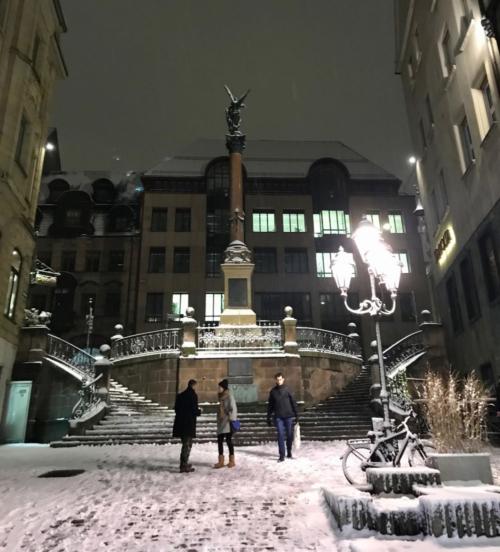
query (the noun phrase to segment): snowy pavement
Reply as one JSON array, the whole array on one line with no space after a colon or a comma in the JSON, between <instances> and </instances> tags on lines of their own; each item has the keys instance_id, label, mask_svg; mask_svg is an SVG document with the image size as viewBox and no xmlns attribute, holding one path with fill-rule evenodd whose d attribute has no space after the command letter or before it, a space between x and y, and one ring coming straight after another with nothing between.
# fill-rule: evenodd
<instances>
[{"instance_id":1,"label":"snowy pavement","mask_svg":"<svg viewBox=\"0 0 500 552\"><path fill-rule=\"evenodd\" d=\"M500 539L465 539L460 543L439 539L409 540L378 538L372 533L346 535L335 530L322 496L322 489L345 484L339 459L344 446L342 442L304 443L295 459L278 464L276 444L236 448L236 468L215 470L210 467L217 459L216 444L194 445L191 459L196 471L190 474L178 474L179 445L125 445L110 447L81 447L70 449L53 449L43 446L0 446L0 551L87 551L168 552L178 550L186 552L259 551L281 551L400 552L460 550L466 552L483 548L492 552L500 550ZM81 475L64 478L38 478L42 473L58 469L85 469ZM500 450L494 456L495 475L500 474Z\"/></svg>"}]
</instances>

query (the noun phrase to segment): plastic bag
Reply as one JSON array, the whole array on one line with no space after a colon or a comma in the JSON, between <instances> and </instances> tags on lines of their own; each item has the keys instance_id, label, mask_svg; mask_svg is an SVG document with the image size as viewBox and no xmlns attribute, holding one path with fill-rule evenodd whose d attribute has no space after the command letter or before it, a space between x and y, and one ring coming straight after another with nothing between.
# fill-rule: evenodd
<instances>
[{"instance_id":1,"label":"plastic bag","mask_svg":"<svg viewBox=\"0 0 500 552\"><path fill-rule=\"evenodd\" d=\"M300 423L296 423L294 426L293 444L295 448L296 449L300 449L301 443Z\"/></svg>"}]
</instances>

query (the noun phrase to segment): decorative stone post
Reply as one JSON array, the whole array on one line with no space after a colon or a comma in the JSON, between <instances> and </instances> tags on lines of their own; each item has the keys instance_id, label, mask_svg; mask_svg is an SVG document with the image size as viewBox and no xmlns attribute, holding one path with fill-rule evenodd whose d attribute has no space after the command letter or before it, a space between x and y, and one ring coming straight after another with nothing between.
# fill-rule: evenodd
<instances>
[{"instance_id":1,"label":"decorative stone post","mask_svg":"<svg viewBox=\"0 0 500 552\"><path fill-rule=\"evenodd\" d=\"M184 356L196 355L196 336L197 322L194 318L195 311L193 307L187 307L185 316L181 320L182 326L183 328L182 337L181 354Z\"/></svg>"},{"instance_id":2,"label":"decorative stone post","mask_svg":"<svg viewBox=\"0 0 500 552\"><path fill-rule=\"evenodd\" d=\"M298 354L298 345L296 339L296 328L297 320L293 316L293 311L292 307L288 306L284 308L285 318L283 319L284 333L284 349L285 353L290 354Z\"/></svg>"},{"instance_id":3,"label":"decorative stone post","mask_svg":"<svg viewBox=\"0 0 500 552\"><path fill-rule=\"evenodd\" d=\"M423 343L426 351L427 367L433 371L443 373L448 371L449 367L449 363L447 355L443 325L432 320L432 313L428 310L421 311L421 317L423 321L419 326L422 331ZM423 377L424 373L418 375Z\"/></svg>"},{"instance_id":4,"label":"decorative stone post","mask_svg":"<svg viewBox=\"0 0 500 552\"><path fill-rule=\"evenodd\" d=\"M120 339L123 339L123 337L122 333L124 328L123 325L119 324L116 324L114 327L115 333L110 339L111 343L114 344L114 342Z\"/></svg>"},{"instance_id":5,"label":"decorative stone post","mask_svg":"<svg viewBox=\"0 0 500 552\"><path fill-rule=\"evenodd\" d=\"M99 349L102 356L100 359L95 362L94 367L95 377L101 376L99 380L96 383L96 393L101 400L109 404L109 400L110 372L113 365L110 359L111 349L109 345L104 344Z\"/></svg>"},{"instance_id":6,"label":"decorative stone post","mask_svg":"<svg viewBox=\"0 0 500 552\"><path fill-rule=\"evenodd\" d=\"M360 336L357 332L357 325L353 322L352 322L348 324L348 337L359 341L360 337Z\"/></svg>"}]
</instances>

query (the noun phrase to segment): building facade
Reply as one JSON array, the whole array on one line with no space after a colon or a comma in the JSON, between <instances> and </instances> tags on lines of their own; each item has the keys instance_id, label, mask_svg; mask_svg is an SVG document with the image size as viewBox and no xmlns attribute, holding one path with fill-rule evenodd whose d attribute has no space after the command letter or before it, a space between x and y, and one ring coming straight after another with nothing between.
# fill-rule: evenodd
<instances>
[{"instance_id":1,"label":"building facade","mask_svg":"<svg viewBox=\"0 0 500 552\"><path fill-rule=\"evenodd\" d=\"M420 310L429 307L421 248L414 215L415 201L413 196L398 194L400 181L339 142L250 141L244 153L245 242L252 251L255 268L253 278L253 308L260 320L282 320L284 306L292 306L299 325L329 329L346 333L348 322L356 321L366 348L373 337L371 320L358 320L347 312L333 279L331 269L332 256L340 246L353 254L358 270L352 284L351 305L358 307L360 299L370 296L368 274L353 246L350 234L365 214L384 231L384 236L400 257L403 267L398 309L395 315L384 322L383 339L387 345L415 330ZM189 305L195 308L196 317L200 324L216 323L223 308L223 279L220 267L229 239L229 166L222 140L200 140L177 156L169 157L143 176L144 189L142 223L142 240L135 332L155 330L178 319Z\"/></svg>"},{"instance_id":2,"label":"building facade","mask_svg":"<svg viewBox=\"0 0 500 552\"><path fill-rule=\"evenodd\" d=\"M137 267L140 244L140 199L142 188L139 176L134 173L125 175L94 171L69 173L51 173L43 177L36 222L38 235L36 255L39 260L60 273L55 288L33 285L30 291L30 307L52 312L51 331L81 348L95 349L108 340L115 324L121 322L129 328L135 324L135 304L137 292Z\"/></svg>"},{"instance_id":3,"label":"building facade","mask_svg":"<svg viewBox=\"0 0 500 552\"><path fill-rule=\"evenodd\" d=\"M3 0L0 4L0 242L0 293L2 313L0 320L0 422L3 414L7 385L10 380L17 348L19 328L23 321L35 242L34 225L48 124L48 109L56 79L65 77L67 73L58 38L67 30L58 0Z\"/></svg>"},{"instance_id":4,"label":"building facade","mask_svg":"<svg viewBox=\"0 0 500 552\"><path fill-rule=\"evenodd\" d=\"M436 304L446 329L450 360L454 368L464 371L475 371L489 384L500 376L500 277L500 134L498 126L500 70L497 31L498 2L487 2L475 0L401 0L396 0L397 72L401 74L411 132L417 159L415 172L424 208L430 255L428 273Z\"/></svg>"}]
</instances>

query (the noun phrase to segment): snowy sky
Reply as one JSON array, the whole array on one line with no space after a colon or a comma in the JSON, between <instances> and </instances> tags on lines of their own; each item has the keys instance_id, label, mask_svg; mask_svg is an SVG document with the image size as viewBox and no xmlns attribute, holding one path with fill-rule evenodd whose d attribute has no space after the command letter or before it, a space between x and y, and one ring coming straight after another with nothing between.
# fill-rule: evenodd
<instances>
[{"instance_id":1,"label":"snowy sky","mask_svg":"<svg viewBox=\"0 0 500 552\"><path fill-rule=\"evenodd\" d=\"M251 88L243 121L243 129L251 139L285 139L340 140L403 179L410 172L406 160L411 151L400 80L394 73L394 32L392 0L255 0L251 2L240 0L61 0L69 31L63 38L63 48L70 74L69 78L58 85L53 105L52 124L58 128L64 170L101 169L121 171L146 169L198 138L222 138L226 132L224 114L227 98L222 84L228 83L237 95Z\"/></svg>"}]
</instances>

